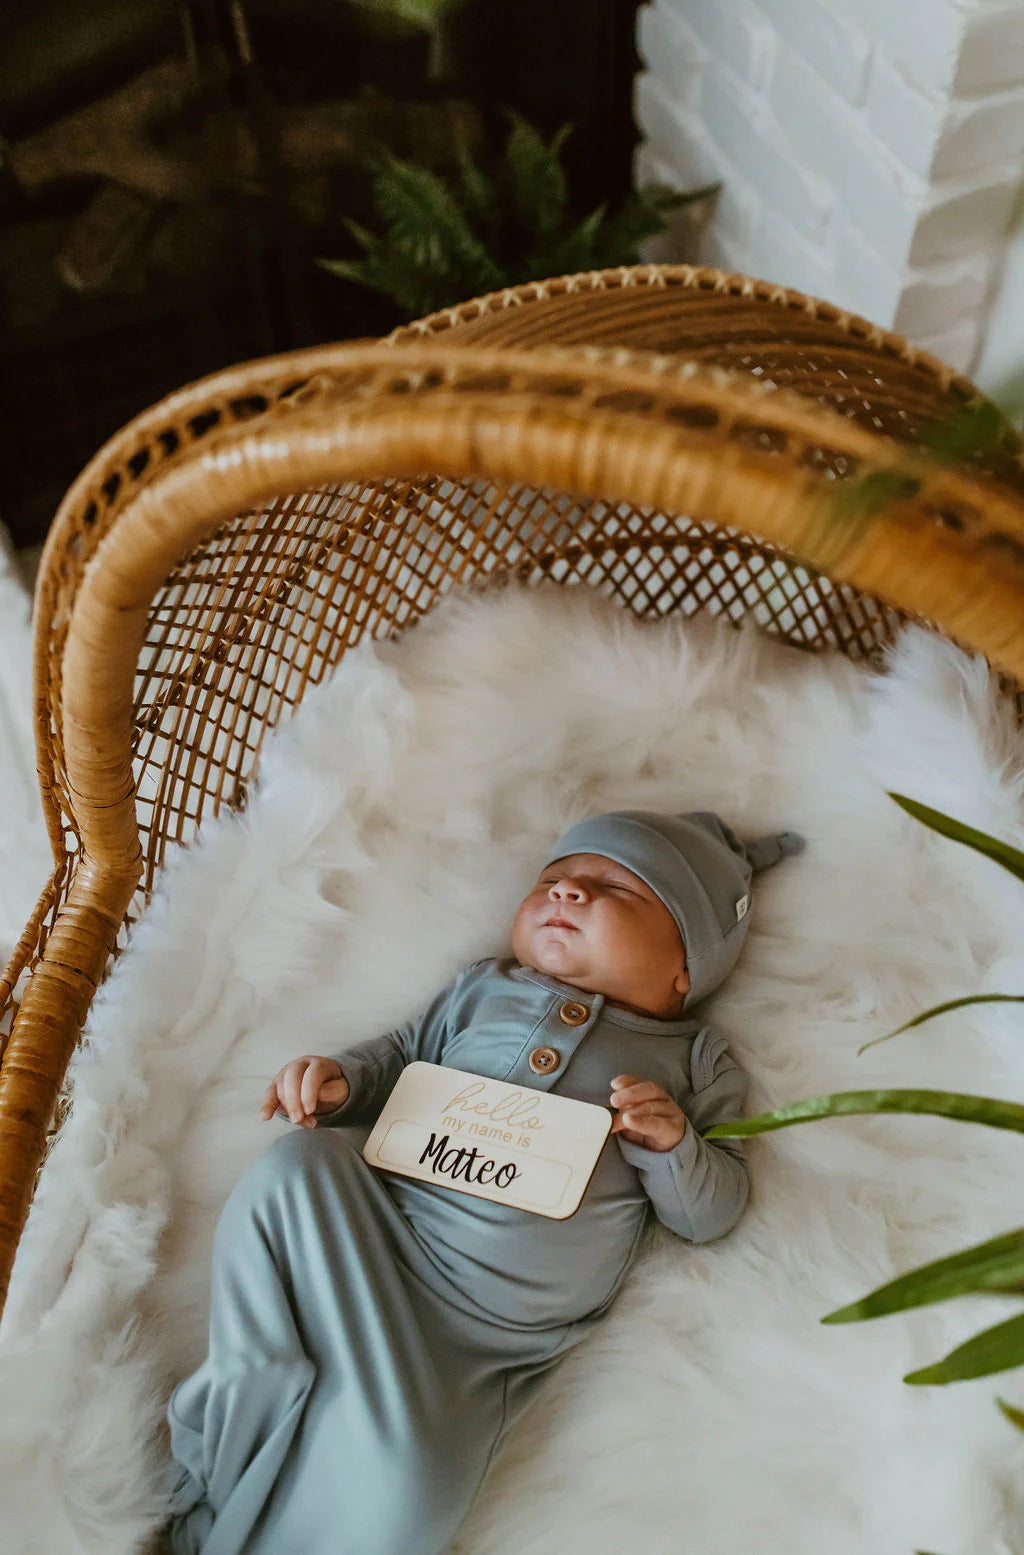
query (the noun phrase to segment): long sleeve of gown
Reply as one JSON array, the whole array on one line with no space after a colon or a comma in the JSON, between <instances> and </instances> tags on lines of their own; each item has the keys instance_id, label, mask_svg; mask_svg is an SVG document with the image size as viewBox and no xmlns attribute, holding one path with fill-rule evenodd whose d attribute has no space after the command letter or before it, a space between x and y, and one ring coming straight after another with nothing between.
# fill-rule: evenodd
<instances>
[{"instance_id":1,"label":"long sleeve of gown","mask_svg":"<svg viewBox=\"0 0 1024 1555\"><path fill-rule=\"evenodd\" d=\"M694 1045L694 1092L679 1103L688 1119L682 1140L670 1151L655 1151L617 1137L624 1158L639 1169L642 1184L659 1221L681 1237L692 1242L707 1242L725 1235L738 1222L749 1197L749 1168L742 1141L705 1141L701 1131L741 1115L750 1079L729 1054L725 1037L707 1027ZM706 1032L709 1039L698 1046Z\"/></svg>"},{"instance_id":2,"label":"long sleeve of gown","mask_svg":"<svg viewBox=\"0 0 1024 1555\"><path fill-rule=\"evenodd\" d=\"M317 1127L357 1125L375 1122L404 1067L415 1059L438 1063L443 1048L446 1031L446 1020L452 993L461 973L439 992L423 1012L391 1031L362 1041L343 1051L329 1055L339 1063L350 1088L346 1101L333 1111L317 1116Z\"/></svg>"}]
</instances>

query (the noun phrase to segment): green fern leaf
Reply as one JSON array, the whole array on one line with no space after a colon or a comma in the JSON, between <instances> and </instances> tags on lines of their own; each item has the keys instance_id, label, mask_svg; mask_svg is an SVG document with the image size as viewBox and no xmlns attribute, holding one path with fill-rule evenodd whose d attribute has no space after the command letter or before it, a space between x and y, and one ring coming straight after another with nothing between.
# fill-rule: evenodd
<instances>
[{"instance_id":1,"label":"green fern leaf","mask_svg":"<svg viewBox=\"0 0 1024 1555\"><path fill-rule=\"evenodd\" d=\"M539 279L597 268L594 262L595 237L605 216L606 208L603 204L594 210L566 235L530 257L526 263L523 280Z\"/></svg>"},{"instance_id":2,"label":"green fern leaf","mask_svg":"<svg viewBox=\"0 0 1024 1555\"><path fill-rule=\"evenodd\" d=\"M473 160L468 151L464 136L460 134L455 148L458 166L458 182L457 191L460 204L468 220L476 225L478 231L492 229L498 221L499 211L499 201L493 182Z\"/></svg>"},{"instance_id":3,"label":"green fern leaf","mask_svg":"<svg viewBox=\"0 0 1024 1555\"><path fill-rule=\"evenodd\" d=\"M547 146L535 127L520 115L509 110L512 126L506 145L503 172L509 208L523 228L542 237L555 232L564 219L567 202L567 185L564 171L558 159L558 151L573 127L563 125Z\"/></svg>"},{"instance_id":4,"label":"green fern leaf","mask_svg":"<svg viewBox=\"0 0 1024 1555\"><path fill-rule=\"evenodd\" d=\"M389 157L379 169L374 180L374 196L377 213L387 226L390 243L404 248L421 263L437 265L472 241L472 236L444 183L428 168Z\"/></svg>"}]
</instances>

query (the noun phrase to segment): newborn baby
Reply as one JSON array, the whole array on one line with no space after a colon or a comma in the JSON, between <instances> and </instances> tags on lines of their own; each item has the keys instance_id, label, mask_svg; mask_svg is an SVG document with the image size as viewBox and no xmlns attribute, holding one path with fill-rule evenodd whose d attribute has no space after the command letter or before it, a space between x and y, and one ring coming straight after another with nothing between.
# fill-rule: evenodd
<instances>
[{"instance_id":1,"label":"newborn baby","mask_svg":"<svg viewBox=\"0 0 1024 1555\"><path fill-rule=\"evenodd\" d=\"M736 964L751 920L751 875L804 846L792 831L745 844L712 812L620 811L583 819L562 835L514 917L510 955L478 960L460 971L419 1016L332 1056L291 1059L268 1086L261 1112L300 1124L257 1156L226 1201L214 1235L208 1356L170 1395L169 1549L183 1555L441 1555L454 1537L502 1443L556 1362L606 1316L638 1251L649 1212L688 1243L704 1243L727 1233L741 1216L750 1190L742 1141L705 1141L702 1130L741 1115L748 1082L719 1031L684 1012L714 991ZM576 1212L561 1220L367 1164L360 1150L406 1063L419 1059L610 1108L613 1124Z\"/></svg>"}]
</instances>

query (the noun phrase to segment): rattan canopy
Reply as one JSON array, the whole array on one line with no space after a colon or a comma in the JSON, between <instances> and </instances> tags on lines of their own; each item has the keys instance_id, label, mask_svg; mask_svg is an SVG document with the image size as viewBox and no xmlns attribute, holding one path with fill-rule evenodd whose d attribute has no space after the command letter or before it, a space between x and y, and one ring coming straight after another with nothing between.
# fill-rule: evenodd
<instances>
[{"instance_id":1,"label":"rattan canopy","mask_svg":"<svg viewBox=\"0 0 1024 1555\"><path fill-rule=\"evenodd\" d=\"M224 805L243 807L265 733L364 636L398 635L452 586L547 578L610 590L645 618L709 608L737 621L747 613L796 646L872 658L908 615L987 655L1011 692L1024 677L1024 472L1016 433L969 464L942 467L919 450L932 424L980 396L970 382L897 336L804 295L708 268L645 266L566 277L490 295L398 330L384 342L330 345L243 364L183 389L133 420L102 449L67 493L46 541L36 588L34 689L38 776L56 867L0 985L0 1009L22 993L0 1060L0 1300L40 1170L64 1110L63 1079L93 995L153 890L165 853ZM859 520L836 508L836 492L899 466L902 494Z\"/></svg>"}]
</instances>

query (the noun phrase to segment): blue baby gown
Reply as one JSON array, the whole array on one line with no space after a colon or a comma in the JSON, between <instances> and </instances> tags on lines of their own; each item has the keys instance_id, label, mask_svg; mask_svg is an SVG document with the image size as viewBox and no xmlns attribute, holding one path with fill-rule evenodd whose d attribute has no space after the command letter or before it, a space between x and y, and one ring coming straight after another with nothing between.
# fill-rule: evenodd
<instances>
[{"instance_id":1,"label":"blue baby gown","mask_svg":"<svg viewBox=\"0 0 1024 1555\"><path fill-rule=\"evenodd\" d=\"M457 974L417 1019L335 1054L352 1088L346 1102L309 1129L294 1126L257 1155L224 1204L213 1240L208 1356L173 1392L167 1410L172 1450L166 1547L179 1555L441 1555L455 1536L505 1438L555 1364L606 1316L637 1253L649 1212L686 1241L703 1244L734 1227L749 1197L748 1167L741 1140L705 1141L701 1130L741 1115L749 1082L718 1031L694 1018L664 1020L632 1012L507 957L478 960ZM577 1211L562 1221L368 1165L360 1150L404 1066L415 1058L608 1107L612 1078L623 1072L653 1080L677 1100L689 1120L682 1141L671 1151L656 1152L609 1133ZM549 1073L535 1073L528 1060L540 1046L556 1055Z\"/></svg>"}]
</instances>

